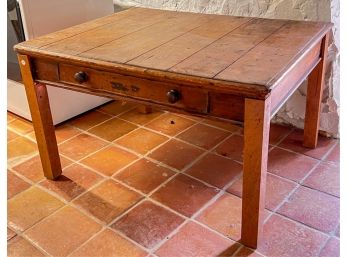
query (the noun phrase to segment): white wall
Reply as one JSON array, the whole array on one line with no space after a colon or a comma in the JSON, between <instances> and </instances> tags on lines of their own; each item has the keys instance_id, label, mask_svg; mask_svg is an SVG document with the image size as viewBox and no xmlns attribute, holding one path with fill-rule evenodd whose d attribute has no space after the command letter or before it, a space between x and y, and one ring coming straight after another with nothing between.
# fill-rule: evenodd
<instances>
[{"instance_id":1,"label":"white wall","mask_svg":"<svg viewBox=\"0 0 348 257\"><path fill-rule=\"evenodd\" d=\"M173 10L191 11L193 12L222 14L271 18L291 19L298 20L329 21L334 23L332 42L330 42L328 64L323 95L320 129L330 135L339 136L339 105L340 101L339 84L339 26L339 0L189 0L114 0L115 4L126 5L136 5L146 7ZM272 121L282 123L289 123L301 128L303 127L305 107L306 85L306 81L294 94L276 116Z\"/></svg>"}]
</instances>

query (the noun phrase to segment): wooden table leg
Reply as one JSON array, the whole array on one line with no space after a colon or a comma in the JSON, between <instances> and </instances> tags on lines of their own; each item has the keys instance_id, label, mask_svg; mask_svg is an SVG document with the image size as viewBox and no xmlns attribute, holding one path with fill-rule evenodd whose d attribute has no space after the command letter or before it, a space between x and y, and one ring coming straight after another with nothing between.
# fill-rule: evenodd
<instances>
[{"instance_id":1,"label":"wooden table leg","mask_svg":"<svg viewBox=\"0 0 348 257\"><path fill-rule=\"evenodd\" d=\"M303 146L311 148L315 148L317 144L319 125L320 109L324 82L325 70L325 65L327 53L328 43L328 34L323 39L322 43L321 52L321 60L313 70L310 74L308 78L307 92L306 103L306 109L304 129L304 137Z\"/></svg>"},{"instance_id":2,"label":"wooden table leg","mask_svg":"<svg viewBox=\"0 0 348 257\"><path fill-rule=\"evenodd\" d=\"M21 70L22 77L25 87L27 97L31 114L37 142L41 160L45 177L49 179L56 179L61 173L61 166L56 139L49 102L46 85L38 84L33 81L29 57L25 55L18 55L18 58Z\"/></svg>"},{"instance_id":3,"label":"wooden table leg","mask_svg":"<svg viewBox=\"0 0 348 257\"><path fill-rule=\"evenodd\" d=\"M270 116L270 107L269 98L265 100L245 99L244 130L244 149L243 184L242 207L241 243L252 248L257 248L262 232L266 182L266 175L268 155Z\"/></svg>"},{"instance_id":4,"label":"wooden table leg","mask_svg":"<svg viewBox=\"0 0 348 257\"><path fill-rule=\"evenodd\" d=\"M152 107L147 105L141 105L137 108L140 113L147 114L152 113Z\"/></svg>"}]
</instances>

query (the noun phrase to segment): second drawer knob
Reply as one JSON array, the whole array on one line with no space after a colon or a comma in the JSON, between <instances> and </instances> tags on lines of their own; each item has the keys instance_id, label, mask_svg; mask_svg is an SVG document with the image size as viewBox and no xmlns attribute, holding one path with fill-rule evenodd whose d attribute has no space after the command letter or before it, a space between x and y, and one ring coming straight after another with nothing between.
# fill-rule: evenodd
<instances>
[{"instance_id":1,"label":"second drawer knob","mask_svg":"<svg viewBox=\"0 0 348 257\"><path fill-rule=\"evenodd\" d=\"M80 72L76 72L74 76L75 81L79 82L77 83L82 83L87 81L88 77L87 73L82 71L78 71Z\"/></svg>"},{"instance_id":2,"label":"second drawer knob","mask_svg":"<svg viewBox=\"0 0 348 257\"><path fill-rule=\"evenodd\" d=\"M180 92L178 90L172 89L174 90L170 90L167 94L167 96L168 102L173 104L180 100L181 96Z\"/></svg>"}]
</instances>

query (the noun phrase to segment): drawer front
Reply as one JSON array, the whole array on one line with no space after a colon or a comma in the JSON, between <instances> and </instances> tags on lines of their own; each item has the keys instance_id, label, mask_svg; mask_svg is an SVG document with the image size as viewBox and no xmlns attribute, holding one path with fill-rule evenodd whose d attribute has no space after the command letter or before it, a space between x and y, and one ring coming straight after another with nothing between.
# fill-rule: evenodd
<instances>
[{"instance_id":1,"label":"drawer front","mask_svg":"<svg viewBox=\"0 0 348 257\"><path fill-rule=\"evenodd\" d=\"M207 113L208 103L208 93L202 90L169 83L160 82L136 77L117 74L81 67L65 64L59 64L59 81L63 83L75 85L82 87L130 97L157 103L184 109L191 111L202 113Z\"/></svg>"}]
</instances>

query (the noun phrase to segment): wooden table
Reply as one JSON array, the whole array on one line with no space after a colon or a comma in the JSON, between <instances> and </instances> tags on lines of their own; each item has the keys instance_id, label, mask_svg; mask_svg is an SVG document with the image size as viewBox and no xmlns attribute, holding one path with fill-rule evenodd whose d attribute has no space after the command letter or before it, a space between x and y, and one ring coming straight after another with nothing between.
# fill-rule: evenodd
<instances>
[{"instance_id":1,"label":"wooden table","mask_svg":"<svg viewBox=\"0 0 348 257\"><path fill-rule=\"evenodd\" d=\"M329 33L332 27L331 23L277 20L175 12L140 8L134 8L21 43L14 47L17 52L35 129L36 137L45 176L50 179L54 179L61 174L61 167L46 88L45 84L105 97L141 103L148 106L154 106L177 112L182 112L205 117L244 122L244 157L242 220L241 242L250 247L257 248L262 231L268 149L270 119L308 76L308 82L304 139L304 146L312 148L316 147L321 98Z\"/></svg>"}]
</instances>

